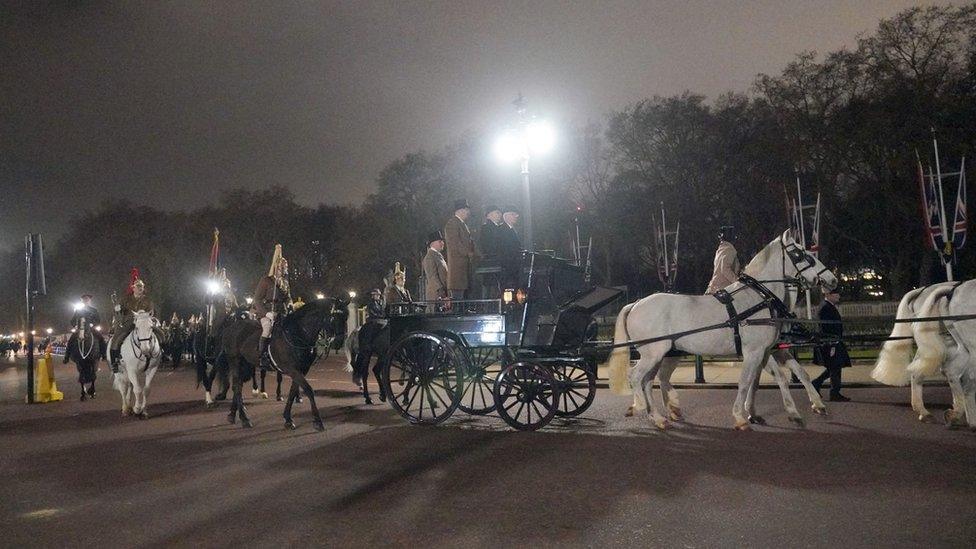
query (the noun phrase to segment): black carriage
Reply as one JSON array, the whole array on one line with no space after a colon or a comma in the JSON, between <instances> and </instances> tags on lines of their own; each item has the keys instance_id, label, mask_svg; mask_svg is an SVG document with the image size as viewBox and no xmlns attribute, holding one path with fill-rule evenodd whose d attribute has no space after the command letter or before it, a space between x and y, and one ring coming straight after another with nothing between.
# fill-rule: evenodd
<instances>
[{"instance_id":1,"label":"black carriage","mask_svg":"<svg viewBox=\"0 0 976 549\"><path fill-rule=\"evenodd\" d=\"M592 404L596 388L596 355L586 352L597 335L593 314L623 293L618 289L587 285L583 268L572 262L539 253L524 253L519 287L502 290L499 299L465 300L451 303L431 302L392 305L388 308L390 345L383 361L381 380L387 399L399 414L416 424L436 424L450 417L458 408L470 414L482 415L497 412L506 423L518 430L538 430L557 416L569 417L581 414Z\"/></svg>"}]
</instances>

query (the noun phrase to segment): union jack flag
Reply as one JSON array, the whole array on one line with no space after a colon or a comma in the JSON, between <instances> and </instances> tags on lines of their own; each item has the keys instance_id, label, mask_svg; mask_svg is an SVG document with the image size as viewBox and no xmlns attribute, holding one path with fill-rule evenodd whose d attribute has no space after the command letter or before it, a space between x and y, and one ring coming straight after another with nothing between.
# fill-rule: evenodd
<instances>
[{"instance_id":1,"label":"union jack flag","mask_svg":"<svg viewBox=\"0 0 976 549\"><path fill-rule=\"evenodd\" d=\"M963 158L960 174L959 184L955 208L952 241L952 245L954 249L961 249L965 243L967 234L968 220L966 201L965 160L965 158Z\"/></svg>"}]
</instances>

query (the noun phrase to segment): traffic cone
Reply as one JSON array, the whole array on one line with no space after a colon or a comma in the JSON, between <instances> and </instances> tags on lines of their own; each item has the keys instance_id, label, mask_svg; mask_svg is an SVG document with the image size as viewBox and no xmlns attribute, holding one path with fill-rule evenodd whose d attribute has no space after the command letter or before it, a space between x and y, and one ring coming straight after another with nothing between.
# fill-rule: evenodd
<instances>
[{"instance_id":1,"label":"traffic cone","mask_svg":"<svg viewBox=\"0 0 976 549\"><path fill-rule=\"evenodd\" d=\"M49 348L43 358L38 359L36 372L37 384L35 399L37 403L59 401L63 400L63 393L58 390L56 384L51 353Z\"/></svg>"}]
</instances>

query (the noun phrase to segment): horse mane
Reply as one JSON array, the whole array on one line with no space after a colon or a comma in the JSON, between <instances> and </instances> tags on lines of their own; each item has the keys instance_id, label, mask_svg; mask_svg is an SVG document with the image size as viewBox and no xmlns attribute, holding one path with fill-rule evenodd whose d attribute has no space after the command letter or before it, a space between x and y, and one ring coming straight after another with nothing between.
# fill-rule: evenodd
<instances>
[{"instance_id":1,"label":"horse mane","mask_svg":"<svg viewBox=\"0 0 976 549\"><path fill-rule=\"evenodd\" d=\"M758 252L746 266L743 271L746 274L754 278L760 277L763 269L776 249L774 245L780 238L776 238Z\"/></svg>"}]
</instances>

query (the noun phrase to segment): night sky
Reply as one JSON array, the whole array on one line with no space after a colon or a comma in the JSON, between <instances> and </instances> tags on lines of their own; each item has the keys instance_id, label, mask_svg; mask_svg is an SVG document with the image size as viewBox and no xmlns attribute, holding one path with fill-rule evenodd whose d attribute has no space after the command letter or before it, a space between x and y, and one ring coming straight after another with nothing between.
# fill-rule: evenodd
<instances>
[{"instance_id":1,"label":"night sky","mask_svg":"<svg viewBox=\"0 0 976 549\"><path fill-rule=\"evenodd\" d=\"M805 50L829 51L854 44L857 32L873 32L878 20L917 3L910 0L774 1L514 2L84 2L80 1L4 3L0 6L0 250L21 242L28 229L55 239L73 212L94 207L111 195L171 209L191 208L215 200L221 189L286 184L303 203L357 203L370 192L382 166L410 151L441 148L468 132L489 132L511 122L513 98L522 91L535 111L559 122L601 121L605 113L654 94L676 94L688 89L711 96L730 90L748 91L757 72L778 73L795 53Z\"/></svg>"}]
</instances>

